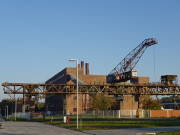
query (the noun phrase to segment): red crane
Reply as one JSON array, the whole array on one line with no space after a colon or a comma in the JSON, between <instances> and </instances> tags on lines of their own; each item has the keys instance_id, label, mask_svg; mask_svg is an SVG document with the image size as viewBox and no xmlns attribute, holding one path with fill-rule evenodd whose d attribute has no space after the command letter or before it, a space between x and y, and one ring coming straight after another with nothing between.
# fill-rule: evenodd
<instances>
[{"instance_id":1,"label":"red crane","mask_svg":"<svg viewBox=\"0 0 180 135\"><path fill-rule=\"evenodd\" d=\"M137 77L137 71L133 70L134 66L135 67L137 63L138 62L145 51L147 47L151 46L155 44L157 44L157 40L154 38L149 38L147 39L146 39L134 49L115 67L108 75L107 78L107 83L108 83L125 82L133 78Z\"/></svg>"}]
</instances>

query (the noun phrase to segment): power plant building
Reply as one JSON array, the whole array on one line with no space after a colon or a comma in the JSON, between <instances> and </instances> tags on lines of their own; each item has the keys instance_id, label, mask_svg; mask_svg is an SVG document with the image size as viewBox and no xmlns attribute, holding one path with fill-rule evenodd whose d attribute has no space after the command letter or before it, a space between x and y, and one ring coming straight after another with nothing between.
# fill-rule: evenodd
<instances>
[{"instance_id":1,"label":"power plant building","mask_svg":"<svg viewBox=\"0 0 180 135\"><path fill-rule=\"evenodd\" d=\"M76 114L77 110L76 99L76 94L72 94L70 93L68 94L58 94L46 97L45 102L46 107L46 111L50 111L54 113L72 114L72 115ZM107 75L90 75L89 68L89 63L84 64L83 60L82 62L81 60L81 64L78 64L78 84L81 85L107 85L106 80ZM61 84L72 85L76 84L76 68L68 67L61 71L45 82L47 84ZM119 110L137 110L138 108L138 99L134 96L130 95L117 97L114 94L114 97L110 96L117 99L118 104L116 109ZM90 109L90 96L92 95L86 94L79 94L78 110L79 114L80 114L84 113ZM148 83L149 79L148 77L144 77L142 78L138 78L132 81L133 83L137 83L139 82L144 83L143 80Z\"/></svg>"},{"instance_id":2,"label":"power plant building","mask_svg":"<svg viewBox=\"0 0 180 135\"><path fill-rule=\"evenodd\" d=\"M58 94L46 98L45 100L46 106L46 110L57 113L63 113L76 114L77 107L76 106L76 94ZM81 66L79 63L78 66L78 84L83 85L83 84L86 85L101 84L106 84L106 75L90 75L89 72L89 65L87 62L85 65L85 70L84 67L84 63L85 62L81 61ZM47 84L65 84L67 85L76 84L76 68L68 67L67 67L45 82ZM79 105L78 103L79 109L79 113L83 113L83 112L88 110L89 108L89 95L87 94L79 94Z\"/></svg>"}]
</instances>

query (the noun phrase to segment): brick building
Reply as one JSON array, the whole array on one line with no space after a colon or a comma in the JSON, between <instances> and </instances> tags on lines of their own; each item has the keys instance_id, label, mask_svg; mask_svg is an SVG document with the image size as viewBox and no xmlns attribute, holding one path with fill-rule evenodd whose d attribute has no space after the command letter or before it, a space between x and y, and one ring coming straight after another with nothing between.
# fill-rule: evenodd
<instances>
[{"instance_id":1,"label":"brick building","mask_svg":"<svg viewBox=\"0 0 180 135\"><path fill-rule=\"evenodd\" d=\"M77 107L76 106L76 94L59 94L49 97L48 96L45 100L46 106L46 110L57 113L63 113L76 114ZM84 67L84 63L85 62L81 61L81 66L79 63L78 66L78 78L79 84L106 84L106 75L90 75L89 72L89 65L87 62L85 65L85 69ZM45 82L47 84L70 84L76 84L76 69L77 68L67 67ZM83 113L83 112L88 110L89 108L89 95L87 94L79 94L79 102L78 107L79 113Z\"/></svg>"},{"instance_id":2,"label":"brick building","mask_svg":"<svg viewBox=\"0 0 180 135\"><path fill-rule=\"evenodd\" d=\"M50 111L56 113L61 113L66 114L64 113L72 114L76 114L77 107L76 106L76 94L58 94L48 97L46 97L45 101L46 107L46 111ZM89 65L90 64L86 63L84 68L84 63L85 62L81 61L81 66L79 63L78 66L78 78L79 84L99 84L103 85L107 84L106 81L106 75L90 75L89 72ZM67 84L65 85L72 84L76 84L76 68L68 67L61 71L45 82L47 84ZM137 110L138 108L138 101L137 97L133 96L119 96L122 98L117 97L113 97L116 98L118 103L117 108L117 110L121 109L122 110L132 110L130 109ZM85 112L89 109L90 95L88 94L79 94L78 111L80 114ZM149 78L145 77L146 78L138 78L132 81L134 83L142 83L149 82Z\"/></svg>"}]
</instances>

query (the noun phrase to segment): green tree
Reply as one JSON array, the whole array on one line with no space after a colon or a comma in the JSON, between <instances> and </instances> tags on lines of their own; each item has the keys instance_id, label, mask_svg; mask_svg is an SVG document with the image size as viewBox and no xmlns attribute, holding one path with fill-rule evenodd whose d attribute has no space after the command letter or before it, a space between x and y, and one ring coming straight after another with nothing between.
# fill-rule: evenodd
<instances>
[{"instance_id":1,"label":"green tree","mask_svg":"<svg viewBox=\"0 0 180 135\"><path fill-rule=\"evenodd\" d=\"M156 100L151 99L153 98L146 98L143 100L143 104L141 105L143 105L143 109L152 110L161 110L161 104Z\"/></svg>"},{"instance_id":2,"label":"green tree","mask_svg":"<svg viewBox=\"0 0 180 135\"><path fill-rule=\"evenodd\" d=\"M35 110L36 112L40 112L45 111L45 103L41 102L37 102L35 105Z\"/></svg>"},{"instance_id":3,"label":"green tree","mask_svg":"<svg viewBox=\"0 0 180 135\"><path fill-rule=\"evenodd\" d=\"M8 106L8 114L10 114L14 113L14 104L15 106L14 102L15 103L13 99L4 99L0 102L0 106L1 114L4 115L6 106Z\"/></svg>"},{"instance_id":4,"label":"green tree","mask_svg":"<svg viewBox=\"0 0 180 135\"><path fill-rule=\"evenodd\" d=\"M95 111L100 110L106 110L110 109L115 106L116 106L116 101L112 98L111 98L106 95L102 94L98 94L93 96L92 95L91 102L91 106L92 110L97 110Z\"/></svg>"}]
</instances>

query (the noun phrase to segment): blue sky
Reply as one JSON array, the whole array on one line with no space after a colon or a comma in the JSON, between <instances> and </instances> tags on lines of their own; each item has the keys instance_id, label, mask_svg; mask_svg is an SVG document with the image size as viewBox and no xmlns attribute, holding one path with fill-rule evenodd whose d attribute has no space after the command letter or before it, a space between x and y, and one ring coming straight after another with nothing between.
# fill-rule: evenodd
<instances>
[{"instance_id":1,"label":"blue sky","mask_svg":"<svg viewBox=\"0 0 180 135\"><path fill-rule=\"evenodd\" d=\"M58 72L66 67L72 67L76 64L68 61L71 58L76 58L80 61L82 60L90 63L90 73L106 75L132 50L145 39L153 37L157 39L159 43L153 47L149 47L144 54L135 68L138 72L138 76L149 76L151 81L160 81L160 76L167 74L176 74L180 77L180 64L179 60L180 40L180 0L150 0L152 1L139 0L67 0L0 0L0 60L1 64L0 69L0 83L6 82L19 83L43 83ZM3 95L3 89L0 85L0 100L9 96ZM155 78L154 75L154 52L155 54Z\"/></svg>"}]
</instances>

